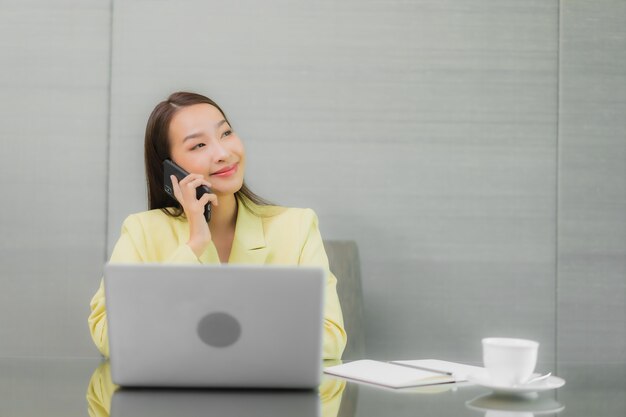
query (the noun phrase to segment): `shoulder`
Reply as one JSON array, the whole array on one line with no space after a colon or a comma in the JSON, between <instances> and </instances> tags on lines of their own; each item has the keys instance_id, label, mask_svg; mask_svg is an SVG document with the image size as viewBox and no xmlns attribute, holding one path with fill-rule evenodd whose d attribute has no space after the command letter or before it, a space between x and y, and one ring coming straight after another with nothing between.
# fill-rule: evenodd
<instances>
[{"instance_id":1,"label":"shoulder","mask_svg":"<svg viewBox=\"0 0 626 417\"><path fill-rule=\"evenodd\" d=\"M150 229L150 230L161 227L170 227L178 223L185 222L184 218L180 217L173 217L166 214L160 209L156 209L152 210L146 211L131 214L127 216L123 223L123 229L130 231Z\"/></svg>"},{"instance_id":2,"label":"shoulder","mask_svg":"<svg viewBox=\"0 0 626 417\"><path fill-rule=\"evenodd\" d=\"M159 209L130 214L124 221L121 230L121 234L110 259L117 261L126 260L148 262L162 262L177 249L185 235L188 237L188 226L184 218L176 218L168 215Z\"/></svg>"},{"instance_id":3,"label":"shoulder","mask_svg":"<svg viewBox=\"0 0 626 417\"><path fill-rule=\"evenodd\" d=\"M306 240L309 235L312 231L318 230L318 218L316 214L312 209L307 208L280 207L279 211L275 208L271 216L262 217L263 227L266 236L279 236L283 239L299 241Z\"/></svg>"},{"instance_id":4,"label":"shoulder","mask_svg":"<svg viewBox=\"0 0 626 417\"><path fill-rule=\"evenodd\" d=\"M275 216L269 216L269 218L275 218L283 220L290 220L295 221L310 220L318 218L315 213L312 209L308 208L281 207L276 206L270 206L274 208Z\"/></svg>"},{"instance_id":5,"label":"shoulder","mask_svg":"<svg viewBox=\"0 0 626 417\"><path fill-rule=\"evenodd\" d=\"M278 206L254 206L252 209L256 216L260 217L264 224L286 224L299 225L303 224L308 225L312 223L317 223L317 216L313 210L309 208L301 208Z\"/></svg>"},{"instance_id":6,"label":"shoulder","mask_svg":"<svg viewBox=\"0 0 626 417\"><path fill-rule=\"evenodd\" d=\"M309 208L299 208L274 205L259 205L242 196L239 196L239 201L242 205L245 213L245 217L251 216L261 220L266 230L272 227L278 227L282 226L291 228L293 230L295 226L305 226L305 228L313 224L317 224L317 216L313 210Z\"/></svg>"}]
</instances>

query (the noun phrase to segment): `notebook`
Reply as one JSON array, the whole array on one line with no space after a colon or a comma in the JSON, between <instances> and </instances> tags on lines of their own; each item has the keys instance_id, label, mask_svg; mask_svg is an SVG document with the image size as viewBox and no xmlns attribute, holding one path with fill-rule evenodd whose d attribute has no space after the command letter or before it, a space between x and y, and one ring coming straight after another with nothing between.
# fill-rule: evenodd
<instances>
[{"instance_id":1,"label":"notebook","mask_svg":"<svg viewBox=\"0 0 626 417\"><path fill-rule=\"evenodd\" d=\"M104 280L109 338L112 382L122 386L163 387L315 388L320 384L322 370L322 343L325 273L323 269L311 267L219 265L106 264Z\"/></svg>"},{"instance_id":2,"label":"notebook","mask_svg":"<svg viewBox=\"0 0 626 417\"><path fill-rule=\"evenodd\" d=\"M479 367L432 359L423 360L409 360L385 362L372 360L360 360L340 365L325 368L324 373L352 380L396 389L467 381L468 376L484 369Z\"/></svg>"}]
</instances>

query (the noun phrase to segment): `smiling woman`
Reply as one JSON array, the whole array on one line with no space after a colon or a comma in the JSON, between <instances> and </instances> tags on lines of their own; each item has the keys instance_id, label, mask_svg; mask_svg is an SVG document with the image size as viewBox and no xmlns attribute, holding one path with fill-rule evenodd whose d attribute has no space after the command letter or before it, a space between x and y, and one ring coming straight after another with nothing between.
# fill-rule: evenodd
<instances>
[{"instance_id":1,"label":"smiling woman","mask_svg":"<svg viewBox=\"0 0 626 417\"><path fill-rule=\"evenodd\" d=\"M339 359L347 342L336 287L337 280L329 269L315 213L309 209L284 208L272 205L252 192L244 183L246 156L243 143L233 129L221 108L209 98L195 93L177 92L156 106L148 120L145 138L145 160L148 189L149 211L130 215L123 223L121 235L113 250L110 263L263 264L317 266L325 268L327 277L324 314L323 358L328 359ZM103 355L108 356L108 338L104 289L102 283L91 302L91 313L88 320L92 338ZM168 159L190 174L179 181L175 176L171 176L174 198L165 191L163 162ZM208 223L203 213L206 204L211 204L211 217ZM212 191L198 196L195 189L205 185Z\"/></svg>"}]
</instances>

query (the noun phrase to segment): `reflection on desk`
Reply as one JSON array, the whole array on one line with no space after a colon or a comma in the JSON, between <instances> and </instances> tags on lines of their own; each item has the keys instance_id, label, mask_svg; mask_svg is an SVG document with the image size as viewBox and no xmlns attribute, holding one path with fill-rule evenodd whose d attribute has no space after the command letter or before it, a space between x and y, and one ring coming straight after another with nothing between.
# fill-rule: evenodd
<instances>
[{"instance_id":1,"label":"reflection on desk","mask_svg":"<svg viewBox=\"0 0 626 417\"><path fill-rule=\"evenodd\" d=\"M277 417L298 415L304 417L337 417L338 415L346 382L324 377L318 391L262 390L233 390L209 389L205 390L132 389L121 389L111 381L109 361L100 364L94 372L90 380L86 395L89 415L95 417L152 416L150 417L181 415L192 417L197 416L217 415L225 417L232 416L270 416Z\"/></svg>"},{"instance_id":2,"label":"reflection on desk","mask_svg":"<svg viewBox=\"0 0 626 417\"><path fill-rule=\"evenodd\" d=\"M496 403L489 389L473 385L450 387L414 391L384 390L364 385L325 380L319 396L321 414L325 416L350 417L409 417L422 416L445 417L478 417L518 413L522 415L570 417L605 417L626 416L626 363L544 363L543 369L552 370L568 382L560 389L539 393L536 400L528 404ZM0 416L39 416L54 417L85 416L85 396L88 383L92 377L87 394L89 398L89 415L94 416L108 416L115 386L111 382L109 373L101 369L94 371L101 363L100 358L23 358L5 357L0 359ZM557 414L551 411L559 409L558 403L565 408ZM210 415L210 410L205 410L204 415Z\"/></svg>"},{"instance_id":3,"label":"reflection on desk","mask_svg":"<svg viewBox=\"0 0 626 417\"><path fill-rule=\"evenodd\" d=\"M467 402L466 406L470 409L478 411L485 412L485 416L492 417L500 416L515 417L532 417L549 414L554 415L562 411L565 407L555 399L548 396L540 396L535 393L516 396L492 394L482 395Z\"/></svg>"}]
</instances>

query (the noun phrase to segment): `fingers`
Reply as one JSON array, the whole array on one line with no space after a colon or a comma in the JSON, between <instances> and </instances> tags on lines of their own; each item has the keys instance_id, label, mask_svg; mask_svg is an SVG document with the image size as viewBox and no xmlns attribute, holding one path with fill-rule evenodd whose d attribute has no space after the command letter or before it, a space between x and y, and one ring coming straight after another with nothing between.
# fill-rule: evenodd
<instances>
[{"instance_id":1,"label":"fingers","mask_svg":"<svg viewBox=\"0 0 626 417\"><path fill-rule=\"evenodd\" d=\"M184 186L189 182L198 179L203 179L204 177L202 175L198 174L190 174L184 178L180 181L180 185L183 186Z\"/></svg>"},{"instance_id":2,"label":"fingers","mask_svg":"<svg viewBox=\"0 0 626 417\"><path fill-rule=\"evenodd\" d=\"M208 181L201 177L202 178L197 178L187 182L184 186L190 189L194 190L198 187L202 185L207 185L210 189L211 185Z\"/></svg>"},{"instance_id":3,"label":"fingers","mask_svg":"<svg viewBox=\"0 0 626 417\"><path fill-rule=\"evenodd\" d=\"M185 206L185 204L197 201L203 206L209 202L218 207L218 198L214 193L204 194L198 201L196 198L196 188L200 186L205 185L210 188L211 184L199 174L190 174L178 183L176 176L172 175L170 177L174 191L174 195L181 205Z\"/></svg>"},{"instance_id":4,"label":"fingers","mask_svg":"<svg viewBox=\"0 0 626 417\"><path fill-rule=\"evenodd\" d=\"M199 200L199 201L203 206L210 202L212 205L217 206L219 205L217 196L214 194L210 194L206 193L208 194L203 194Z\"/></svg>"},{"instance_id":5,"label":"fingers","mask_svg":"<svg viewBox=\"0 0 626 417\"><path fill-rule=\"evenodd\" d=\"M171 175L170 177L172 184L173 189L175 198L179 203L183 201L182 194L180 187L180 186L175 175Z\"/></svg>"},{"instance_id":6,"label":"fingers","mask_svg":"<svg viewBox=\"0 0 626 417\"><path fill-rule=\"evenodd\" d=\"M202 185L207 185L210 189L211 185L201 174L190 174L180 181L180 185L181 189L187 188L190 189L194 189Z\"/></svg>"}]
</instances>

